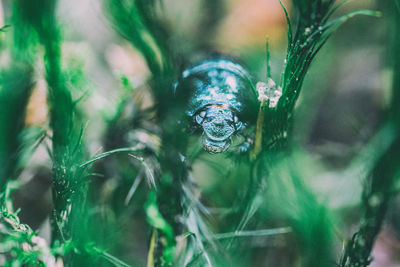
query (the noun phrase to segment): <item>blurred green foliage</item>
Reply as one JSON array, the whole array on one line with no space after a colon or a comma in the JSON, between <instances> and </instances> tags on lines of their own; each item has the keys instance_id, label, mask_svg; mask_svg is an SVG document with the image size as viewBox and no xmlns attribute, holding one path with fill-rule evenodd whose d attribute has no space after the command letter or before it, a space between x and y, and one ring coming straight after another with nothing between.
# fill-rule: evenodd
<instances>
[{"instance_id":1,"label":"blurred green foliage","mask_svg":"<svg viewBox=\"0 0 400 267\"><path fill-rule=\"evenodd\" d=\"M301 88L314 86L312 79L306 80L312 62L335 30L355 15L380 16L379 12L366 10L346 11L337 17L332 17L346 1L336 3L332 0L293 0L288 11L282 6L288 26L288 45L279 84L284 92L275 109L261 102L258 113L252 114L255 125L249 125L248 130L256 140L255 146L243 154L208 155L202 151L196 136L191 136L190 123L184 112L189 94L174 95L173 85L183 64L191 62L197 53L212 50L212 42L205 40L218 34L213 25L223 20L223 12L228 10L225 1L201 1L206 14L200 24L199 35L205 39L194 41L181 51L164 15L165 7L161 1L131 0L103 0L103 9L113 29L142 56L150 72L143 85L138 84L124 73L119 73L119 96L112 111L102 117L105 131L95 145L103 144L106 152L89 156L89 134L84 126L91 111L85 110L82 94L89 99L103 92L86 92L87 74L82 63L88 55L76 60L67 60L68 44L63 38L63 22L57 17L57 0L11 0L10 27L3 27L0 33L8 42L1 46L2 53L10 52L10 59L0 73L0 199L0 262L8 266L54 266L57 262L69 266L131 266L187 266L330 266L336 263L342 266L367 266L371 260L371 252L392 199L397 191L399 151L398 112L397 106L400 78L399 58L393 57L393 82L391 98L380 130L372 140L359 149L360 155L343 169L330 169L317 153L298 140L301 134L295 132L298 125L311 125L307 114L315 111L317 102ZM51 160L52 210L50 217L51 239L47 242L28 226L20 223L18 211L14 211L11 190L16 195L24 186L22 177L35 173L23 147L47 147ZM28 101L40 75L46 79L47 88L48 124L36 132L24 124ZM279 74L272 46L261 52L247 48L241 57L262 77L274 78ZM392 54L399 55L399 14L393 6L385 7L382 17L389 27L393 27ZM355 186L341 192L338 183L349 177L354 186L356 177L362 176L365 185L360 206L346 198L359 188ZM332 191L335 187L343 196L324 195L318 188L318 178L327 173L334 178L328 185ZM346 211L361 210L361 223L353 239L346 241L350 226L357 225L358 218L346 223ZM323 71L313 70L324 80L328 77L329 63L317 62ZM333 209L330 203L335 197L342 204ZM150 96L150 105L143 109L146 94ZM265 70L256 65L268 65ZM341 252L342 242L346 248Z\"/></svg>"}]
</instances>

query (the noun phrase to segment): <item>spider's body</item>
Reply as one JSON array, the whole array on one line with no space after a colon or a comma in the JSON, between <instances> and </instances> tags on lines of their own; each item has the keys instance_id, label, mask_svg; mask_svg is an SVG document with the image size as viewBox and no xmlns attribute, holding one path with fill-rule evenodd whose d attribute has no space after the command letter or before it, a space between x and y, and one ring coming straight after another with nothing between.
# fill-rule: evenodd
<instances>
[{"instance_id":1,"label":"spider's body","mask_svg":"<svg viewBox=\"0 0 400 267\"><path fill-rule=\"evenodd\" d=\"M183 71L176 88L176 93L180 93L181 90L189 94L189 98L186 114L193 118L193 123L203 129L203 145L206 150L211 153L217 153L225 151L229 148L232 136L236 133L244 128L246 124L244 120L249 104L253 102L256 98L249 75L245 69L240 65L228 59L222 58L203 61Z\"/></svg>"}]
</instances>

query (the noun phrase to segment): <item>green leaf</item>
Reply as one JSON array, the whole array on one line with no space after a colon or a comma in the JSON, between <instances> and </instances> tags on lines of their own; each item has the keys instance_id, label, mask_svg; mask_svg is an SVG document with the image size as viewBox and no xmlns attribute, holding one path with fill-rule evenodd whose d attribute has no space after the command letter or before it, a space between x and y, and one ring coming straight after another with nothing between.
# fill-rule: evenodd
<instances>
[{"instance_id":1,"label":"green leaf","mask_svg":"<svg viewBox=\"0 0 400 267\"><path fill-rule=\"evenodd\" d=\"M292 32L292 28L291 23L287 10L283 4L281 0L280 0L280 4L283 9L287 23L288 27L288 31L287 33L288 39L288 43L289 47L291 45L293 41Z\"/></svg>"},{"instance_id":2,"label":"green leaf","mask_svg":"<svg viewBox=\"0 0 400 267\"><path fill-rule=\"evenodd\" d=\"M163 217L158 208L156 192L153 190L149 192L147 201L145 204L145 210L149 224L163 232L164 234L170 242L174 243L174 238L173 229Z\"/></svg>"},{"instance_id":3,"label":"green leaf","mask_svg":"<svg viewBox=\"0 0 400 267\"><path fill-rule=\"evenodd\" d=\"M166 265L172 264L174 257L175 243L175 239L173 230L169 223L164 219L158 208L156 192L153 190L149 192L147 201L145 204L145 210L148 222L151 225L162 232L166 238L166 242L164 246L163 252L163 256L162 258Z\"/></svg>"}]
</instances>

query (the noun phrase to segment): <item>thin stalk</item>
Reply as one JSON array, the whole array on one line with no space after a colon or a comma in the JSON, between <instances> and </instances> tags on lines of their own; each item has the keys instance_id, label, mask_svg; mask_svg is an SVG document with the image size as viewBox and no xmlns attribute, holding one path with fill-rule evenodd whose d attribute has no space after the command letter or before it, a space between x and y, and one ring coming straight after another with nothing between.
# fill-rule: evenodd
<instances>
[{"instance_id":1,"label":"thin stalk","mask_svg":"<svg viewBox=\"0 0 400 267\"><path fill-rule=\"evenodd\" d=\"M340 266L345 267L364 267L369 265L373 259L371 255L375 240L381 229L390 203L395 193L393 189L400 173L400 168L398 164L400 161L400 110L398 107L398 101L400 101L400 59L399 55L400 49L400 10L396 9L395 2L390 2L388 10L392 11L392 19L389 23L388 28L392 27L392 50L390 54L397 56L392 63L394 72L393 73L392 94L391 105L388 111L388 120L384 129L388 134L382 136L393 136L391 143L376 162L376 163L366 180L362 200L363 214L361 220L359 229L348 243L341 261ZM387 140L382 140L383 144Z\"/></svg>"},{"instance_id":2,"label":"thin stalk","mask_svg":"<svg viewBox=\"0 0 400 267\"><path fill-rule=\"evenodd\" d=\"M148 254L147 259L147 267L153 267L155 264L154 255L156 244L157 236L157 232L156 228L153 228L150 242Z\"/></svg>"},{"instance_id":3,"label":"thin stalk","mask_svg":"<svg viewBox=\"0 0 400 267\"><path fill-rule=\"evenodd\" d=\"M214 239L230 239L238 237L253 237L268 236L284 234L292 232L292 229L289 227L283 227L281 228L267 229L248 231L238 231L226 233L221 233L212 235L213 240Z\"/></svg>"},{"instance_id":4,"label":"thin stalk","mask_svg":"<svg viewBox=\"0 0 400 267\"><path fill-rule=\"evenodd\" d=\"M264 124L265 108L265 100L261 100L263 101L260 103L259 111L257 119L256 128L256 134L254 144L254 148L251 155L251 159L254 160L256 159L259 154L262 150L262 140Z\"/></svg>"}]
</instances>

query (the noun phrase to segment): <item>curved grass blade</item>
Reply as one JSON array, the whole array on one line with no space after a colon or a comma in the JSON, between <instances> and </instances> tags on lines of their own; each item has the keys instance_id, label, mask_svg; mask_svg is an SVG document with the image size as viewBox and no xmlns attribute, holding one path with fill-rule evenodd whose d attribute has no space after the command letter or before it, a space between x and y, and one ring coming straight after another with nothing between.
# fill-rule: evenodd
<instances>
[{"instance_id":1,"label":"curved grass blade","mask_svg":"<svg viewBox=\"0 0 400 267\"><path fill-rule=\"evenodd\" d=\"M94 157L87 161L79 165L80 167L84 167L97 161L101 159L117 153L126 152L136 152L142 150L144 147L142 145L138 144L137 146L128 148L122 148L116 149L109 151L103 153L99 155Z\"/></svg>"}]
</instances>

